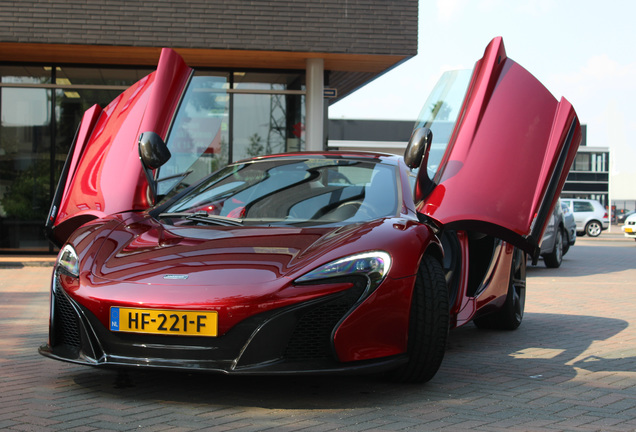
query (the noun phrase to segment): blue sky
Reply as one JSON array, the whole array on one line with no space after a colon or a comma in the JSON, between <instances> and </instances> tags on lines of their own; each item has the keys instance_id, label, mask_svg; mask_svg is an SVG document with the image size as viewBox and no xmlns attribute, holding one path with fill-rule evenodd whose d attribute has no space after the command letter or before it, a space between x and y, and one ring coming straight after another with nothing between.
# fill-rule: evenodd
<instances>
[{"instance_id":1,"label":"blue sky","mask_svg":"<svg viewBox=\"0 0 636 432\"><path fill-rule=\"evenodd\" d=\"M471 68L482 55L486 46L493 37L502 35L508 56L529 70L558 98L565 96L574 106L582 123L587 125L587 146L610 147L612 160L612 180L611 193L614 199L636 199L636 71L636 2L631 0L609 0L605 2L579 0L419 0L419 32L418 55L330 107L329 118L415 120L429 92L443 71L460 68Z\"/></svg>"}]
</instances>

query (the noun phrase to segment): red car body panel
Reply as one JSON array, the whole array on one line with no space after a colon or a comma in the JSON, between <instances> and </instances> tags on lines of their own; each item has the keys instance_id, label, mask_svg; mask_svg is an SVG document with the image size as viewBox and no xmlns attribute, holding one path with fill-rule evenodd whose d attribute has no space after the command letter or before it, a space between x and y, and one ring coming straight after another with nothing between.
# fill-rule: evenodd
<instances>
[{"instance_id":1,"label":"red car body panel","mask_svg":"<svg viewBox=\"0 0 636 432\"><path fill-rule=\"evenodd\" d=\"M152 205L152 198L148 196L148 182L139 159L138 140L141 132L154 131L164 138L184 88L192 71L175 51L163 49L157 70L133 85L102 110L97 105L84 114L70 159L67 173L59 181L64 183L63 194L54 201L47 225L52 241L60 246L74 229L88 220L128 210L144 210Z\"/></svg>"},{"instance_id":2,"label":"red car body panel","mask_svg":"<svg viewBox=\"0 0 636 432\"><path fill-rule=\"evenodd\" d=\"M493 234L512 242L530 253L535 253L552 210L569 171L562 168L571 166L581 139L580 127L572 106L563 98L559 103L540 82L524 69L506 56L501 38L497 38L489 44L482 59L477 63L460 113L446 152L433 181L436 185L429 196L422 196L421 187L416 192L416 201L420 202L418 211L431 217L450 229L472 229ZM557 166L562 155L566 159ZM536 183L526 179L540 179ZM419 175L427 175L423 169ZM568 137L571 127L574 132Z\"/></svg>"},{"instance_id":3,"label":"red car body panel","mask_svg":"<svg viewBox=\"0 0 636 432\"><path fill-rule=\"evenodd\" d=\"M297 286L292 281L315 267L361 250L373 250L379 244L394 257L391 277L348 316L334 335L334 345L340 361L366 360L403 353L406 348L410 300L415 270L424 248L439 245L430 228L411 220L393 219L375 221L355 227L307 228L224 228L211 230L206 227L172 228L168 229L150 217L137 213L127 213L107 218L105 223L96 221L85 226L76 247L84 268L77 283L67 277L63 279L68 295L93 313L102 324L108 328L110 306L169 309L212 310L219 312L219 335L223 335L239 323L253 315L309 301L350 288L352 284L344 283ZM189 275L187 280L165 280L166 273Z\"/></svg>"}]
</instances>

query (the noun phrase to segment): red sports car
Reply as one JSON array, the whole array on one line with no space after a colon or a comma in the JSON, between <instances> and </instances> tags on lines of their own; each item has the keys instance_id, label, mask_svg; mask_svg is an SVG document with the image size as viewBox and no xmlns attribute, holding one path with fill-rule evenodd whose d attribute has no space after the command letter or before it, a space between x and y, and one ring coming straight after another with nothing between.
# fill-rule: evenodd
<instances>
[{"instance_id":1,"label":"red sports car","mask_svg":"<svg viewBox=\"0 0 636 432\"><path fill-rule=\"evenodd\" d=\"M173 51L164 49L156 72L138 82L104 109L95 106L85 113L59 184L47 223L50 238L61 247L52 280L49 342L39 352L54 359L101 367L145 366L243 374L390 372L397 380L419 382L430 380L441 366L448 330L473 321L480 327L515 329L523 318L527 254L537 260L540 241L582 137L574 108L564 99L557 101L532 75L507 57L501 38L494 38L472 72L447 72L426 103L403 158L384 154L345 152L304 152L259 157L232 163L210 174L209 159L215 140L187 154L179 144L190 103L214 94Z\"/></svg>"}]
</instances>

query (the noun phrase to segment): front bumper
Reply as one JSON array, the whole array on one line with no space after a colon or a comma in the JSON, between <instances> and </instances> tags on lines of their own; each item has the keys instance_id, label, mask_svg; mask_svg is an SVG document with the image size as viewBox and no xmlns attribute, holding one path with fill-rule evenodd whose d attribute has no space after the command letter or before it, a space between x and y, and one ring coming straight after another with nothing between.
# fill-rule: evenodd
<instances>
[{"instance_id":1,"label":"front bumper","mask_svg":"<svg viewBox=\"0 0 636 432\"><path fill-rule=\"evenodd\" d=\"M372 360L339 362L332 343L335 329L349 313L359 299L364 287L355 284L348 290L303 303L258 314L241 322L225 334L218 337L171 336L113 332L106 328L90 311L69 297L61 286L58 278L54 275L51 302L51 325L49 343L40 347L39 352L46 357L73 363L101 367L141 367L206 371L228 374L278 374L301 373L305 374L378 372L395 368L407 361L407 355L396 355Z\"/></svg>"}]
</instances>

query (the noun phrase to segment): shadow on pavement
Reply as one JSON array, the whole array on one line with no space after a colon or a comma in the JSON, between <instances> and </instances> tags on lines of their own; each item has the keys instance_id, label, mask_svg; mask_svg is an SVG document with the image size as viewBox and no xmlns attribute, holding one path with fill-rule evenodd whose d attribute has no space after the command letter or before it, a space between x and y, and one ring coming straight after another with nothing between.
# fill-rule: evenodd
<instances>
[{"instance_id":1,"label":"shadow on pavement","mask_svg":"<svg viewBox=\"0 0 636 432\"><path fill-rule=\"evenodd\" d=\"M193 403L213 406L254 407L273 409L342 409L379 406L378 404L397 403L415 392L430 400L452 399L451 391L463 387L466 392L483 392L485 388L492 390L491 382L518 381L520 385L532 382L543 385L570 380L576 376L578 368L594 371L615 371L636 364L636 358L615 360L583 355L593 342L606 340L620 333L629 326L624 320L585 316L532 313L525 316L523 325L517 331L505 332L479 330L471 324L451 332L446 355L441 369L432 381L423 385L395 384L380 376L310 376L252 377L151 370L130 370L124 371L85 369L71 369L67 373L76 384L92 391L113 396L120 400L156 400L180 403Z\"/></svg>"}]
</instances>

